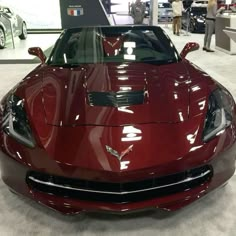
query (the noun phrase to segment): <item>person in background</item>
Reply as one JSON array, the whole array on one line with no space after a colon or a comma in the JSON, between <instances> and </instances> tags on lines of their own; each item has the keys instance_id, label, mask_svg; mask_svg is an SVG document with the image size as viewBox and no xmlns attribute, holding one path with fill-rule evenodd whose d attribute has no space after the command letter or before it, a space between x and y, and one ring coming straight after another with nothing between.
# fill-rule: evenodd
<instances>
[{"instance_id":1,"label":"person in background","mask_svg":"<svg viewBox=\"0 0 236 236\"><path fill-rule=\"evenodd\" d=\"M222 12L222 8L220 8L217 12L217 1L215 0L209 0L208 3L207 9L207 13L205 27L205 32L204 43L203 50L207 52L214 52L214 50L210 49L210 47L212 35L214 33L215 29L215 22L216 16L221 10Z\"/></svg>"},{"instance_id":2,"label":"person in background","mask_svg":"<svg viewBox=\"0 0 236 236\"><path fill-rule=\"evenodd\" d=\"M182 1L178 0L174 0L172 4L173 14L173 33L177 35L178 36L180 35L181 21L182 13L184 10L183 4Z\"/></svg>"},{"instance_id":3,"label":"person in background","mask_svg":"<svg viewBox=\"0 0 236 236\"><path fill-rule=\"evenodd\" d=\"M142 0L136 0L136 2L131 5L131 15L134 21L134 24L143 24L143 20L145 15L145 11L146 7L145 6L141 1Z\"/></svg>"}]
</instances>

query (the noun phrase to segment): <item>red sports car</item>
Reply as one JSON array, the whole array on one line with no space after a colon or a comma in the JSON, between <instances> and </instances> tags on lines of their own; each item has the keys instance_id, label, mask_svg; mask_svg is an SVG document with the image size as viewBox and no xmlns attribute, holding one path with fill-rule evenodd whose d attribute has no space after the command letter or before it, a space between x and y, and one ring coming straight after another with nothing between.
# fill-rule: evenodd
<instances>
[{"instance_id":1,"label":"red sports car","mask_svg":"<svg viewBox=\"0 0 236 236\"><path fill-rule=\"evenodd\" d=\"M81 211L98 211L123 212L151 208L159 208L167 210L176 210L198 199L216 188L225 184L235 171L236 137L236 113L234 100L227 90L203 71L184 58L188 52L198 49L199 45L195 43L188 43L179 55L170 39L161 28L153 26L111 26L70 29L63 31L47 60L40 48L29 48L29 53L39 57L43 62L2 98L0 109L1 130L0 137L1 150L0 154L2 179L11 190L29 197L42 204L66 214L77 213Z\"/></svg>"}]
</instances>

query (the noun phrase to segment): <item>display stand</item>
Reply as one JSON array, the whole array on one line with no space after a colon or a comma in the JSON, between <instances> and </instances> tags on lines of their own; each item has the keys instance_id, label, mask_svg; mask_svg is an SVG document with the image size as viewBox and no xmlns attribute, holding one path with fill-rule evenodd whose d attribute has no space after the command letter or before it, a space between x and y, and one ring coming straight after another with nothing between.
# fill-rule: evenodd
<instances>
[{"instance_id":1,"label":"display stand","mask_svg":"<svg viewBox=\"0 0 236 236\"><path fill-rule=\"evenodd\" d=\"M222 31L225 32L227 34L230 39L232 39L236 44L236 28L233 28L227 27Z\"/></svg>"},{"instance_id":2,"label":"display stand","mask_svg":"<svg viewBox=\"0 0 236 236\"><path fill-rule=\"evenodd\" d=\"M235 34L234 29L236 29L236 16L235 14L225 13L224 14L218 15L216 18L215 38L215 47L216 49L224 52L231 55L236 55L236 44L235 42L230 35L232 36Z\"/></svg>"}]
</instances>

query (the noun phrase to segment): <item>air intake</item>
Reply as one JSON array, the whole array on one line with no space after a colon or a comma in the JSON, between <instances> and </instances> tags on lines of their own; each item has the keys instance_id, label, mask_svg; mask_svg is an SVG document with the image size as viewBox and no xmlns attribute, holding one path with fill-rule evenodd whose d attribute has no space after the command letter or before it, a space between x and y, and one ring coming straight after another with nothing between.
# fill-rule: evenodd
<instances>
[{"instance_id":1,"label":"air intake","mask_svg":"<svg viewBox=\"0 0 236 236\"><path fill-rule=\"evenodd\" d=\"M88 99L89 105L94 106L102 106L119 107L135 105L139 105L144 103L145 92L143 90L139 91L129 91L109 92L89 92L88 95Z\"/></svg>"},{"instance_id":2,"label":"air intake","mask_svg":"<svg viewBox=\"0 0 236 236\"><path fill-rule=\"evenodd\" d=\"M34 190L55 196L59 196L69 198L90 201L116 203L120 204L123 203L143 201L166 196L187 191L201 186L210 181L213 175L213 168L207 165L192 169L170 175L154 178L145 179L133 182L103 182L69 178L59 176L55 176L43 173L35 172L30 172L27 174L26 181L30 188Z\"/></svg>"}]
</instances>

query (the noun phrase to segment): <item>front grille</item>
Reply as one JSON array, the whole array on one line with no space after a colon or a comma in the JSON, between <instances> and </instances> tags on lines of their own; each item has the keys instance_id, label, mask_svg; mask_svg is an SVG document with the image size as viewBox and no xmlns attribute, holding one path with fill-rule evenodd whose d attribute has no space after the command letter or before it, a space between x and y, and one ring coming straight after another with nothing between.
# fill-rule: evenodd
<instances>
[{"instance_id":1,"label":"front grille","mask_svg":"<svg viewBox=\"0 0 236 236\"><path fill-rule=\"evenodd\" d=\"M90 181L79 179L74 179L50 175L37 172L29 172L26 178L27 183L31 189L49 194L52 194L58 196L82 200L115 203L121 203L136 202L165 196L185 191L185 190L194 188L210 180L213 174L213 170L211 166L208 165L201 167L167 176L143 180L143 181L117 183Z\"/></svg>"},{"instance_id":2,"label":"front grille","mask_svg":"<svg viewBox=\"0 0 236 236\"><path fill-rule=\"evenodd\" d=\"M145 92L142 90L140 91L129 91L109 92L89 92L88 95L88 99L89 105L94 106L103 106L118 107L135 105L139 105L144 103L144 96Z\"/></svg>"}]
</instances>

